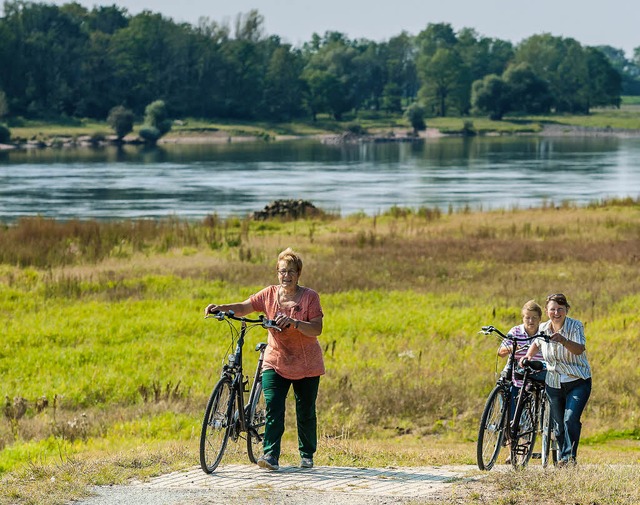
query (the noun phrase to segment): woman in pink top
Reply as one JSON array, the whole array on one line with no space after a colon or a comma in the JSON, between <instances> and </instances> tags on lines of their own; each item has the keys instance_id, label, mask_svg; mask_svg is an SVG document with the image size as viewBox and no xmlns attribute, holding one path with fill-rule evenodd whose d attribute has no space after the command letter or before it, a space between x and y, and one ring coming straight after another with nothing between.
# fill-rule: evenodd
<instances>
[{"instance_id":1,"label":"woman in pink top","mask_svg":"<svg viewBox=\"0 0 640 505\"><path fill-rule=\"evenodd\" d=\"M265 354L262 378L266 407L266 422L263 448L265 453L257 460L260 467L277 471L281 447L281 438L284 432L286 395L292 385L295 397L299 449L302 468L312 468L317 445L317 430L316 401L320 378L325 372L322 350L317 337L323 332L323 314L318 293L298 284L302 268L302 258L289 247L278 255L276 267L279 284L266 287L243 302L219 305L211 304L206 307L205 313L233 310L238 317L254 312L263 312L268 319L273 319L282 331L269 330L268 345Z\"/></svg>"}]
</instances>

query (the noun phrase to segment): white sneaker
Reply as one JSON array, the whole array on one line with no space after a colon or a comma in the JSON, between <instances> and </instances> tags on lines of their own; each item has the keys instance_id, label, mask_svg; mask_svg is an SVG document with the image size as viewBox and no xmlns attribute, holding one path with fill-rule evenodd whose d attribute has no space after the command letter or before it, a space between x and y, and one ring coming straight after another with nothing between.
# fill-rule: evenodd
<instances>
[{"instance_id":1,"label":"white sneaker","mask_svg":"<svg viewBox=\"0 0 640 505\"><path fill-rule=\"evenodd\" d=\"M310 458L302 457L301 460L300 467L303 468L313 468L314 465L313 460L314 459Z\"/></svg>"}]
</instances>

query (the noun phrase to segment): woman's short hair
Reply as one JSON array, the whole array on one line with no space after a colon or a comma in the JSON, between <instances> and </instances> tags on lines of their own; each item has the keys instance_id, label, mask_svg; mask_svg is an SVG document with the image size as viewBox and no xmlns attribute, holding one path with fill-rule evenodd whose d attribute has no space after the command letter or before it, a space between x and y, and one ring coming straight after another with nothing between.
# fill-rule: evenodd
<instances>
[{"instance_id":1,"label":"woman's short hair","mask_svg":"<svg viewBox=\"0 0 640 505\"><path fill-rule=\"evenodd\" d=\"M302 270L303 263L301 257L289 247L279 253L277 262L276 267L277 268L279 263L283 261L289 264L293 264L296 268L299 275Z\"/></svg>"},{"instance_id":2,"label":"woman's short hair","mask_svg":"<svg viewBox=\"0 0 640 505\"><path fill-rule=\"evenodd\" d=\"M561 293L557 293L555 294L551 294L547 296L545 306L546 307L548 306L549 302L553 301L557 303L558 305L566 307L568 309L570 308L570 304L569 304L565 295Z\"/></svg>"},{"instance_id":3,"label":"woman's short hair","mask_svg":"<svg viewBox=\"0 0 640 505\"><path fill-rule=\"evenodd\" d=\"M532 299L528 301L523 305L522 309L523 313L525 311L531 311L537 313L540 318L542 317L542 309L540 305Z\"/></svg>"}]
</instances>

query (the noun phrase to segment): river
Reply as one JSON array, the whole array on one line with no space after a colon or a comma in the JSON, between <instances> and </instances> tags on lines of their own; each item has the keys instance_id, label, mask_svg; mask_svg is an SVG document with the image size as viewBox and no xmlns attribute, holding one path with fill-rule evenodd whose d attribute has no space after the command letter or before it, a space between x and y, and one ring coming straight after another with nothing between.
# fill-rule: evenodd
<instances>
[{"instance_id":1,"label":"river","mask_svg":"<svg viewBox=\"0 0 640 505\"><path fill-rule=\"evenodd\" d=\"M277 199L304 199L327 211L345 216L356 213L376 215L394 206L414 208L469 209L524 208L569 202L581 205L606 199L640 196L640 139L605 137L552 138L531 136L513 137L440 138L411 143L374 143L342 145L326 145L311 139L271 142L248 142L191 145L167 144L152 149L136 146L93 148L16 150L0 153L0 221L11 222L22 216L40 215L60 219L105 219L178 217L197 220L211 213L222 217L243 216Z\"/></svg>"}]
</instances>

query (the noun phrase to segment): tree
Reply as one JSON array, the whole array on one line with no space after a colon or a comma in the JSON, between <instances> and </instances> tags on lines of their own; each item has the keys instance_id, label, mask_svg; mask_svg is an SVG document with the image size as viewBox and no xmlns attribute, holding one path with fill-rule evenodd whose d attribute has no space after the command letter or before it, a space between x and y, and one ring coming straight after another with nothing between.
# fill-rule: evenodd
<instances>
[{"instance_id":1,"label":"tree","mask_svg":"<svg viewBox=\"0 0 640 505\"><path fill-rule=\"evenodd\" d=\"M477 80L473 83L472 90L472 105L476 113L483 113L488 114L489 118L493 120L501 120L505 113L509 112L511 90L508 84L500 77L494 74L486 75L482 80Z\"/></svg>"},{"instance_id":2,"label":"tree","mask_svg":"<svg viewBox=\"0 0 640 505\"><path fill-rule=\"evenodd\" d=\"M0 144L6 143L10 142L11 138L11 134L10 129L6 126L4 124L0 123Z\"/></svg>"},{"instance_id":3,"label":"tree","mask_svg":"<svg viewBox=\"0 0 640 505\"><path fill-rule=\"evenodd\" d=\"M430 58L422 54L418 63L418 67L423 83L419 93L421 100L435 115L444 117L454 109L459 115L467 112L470 106L470 91L469 72L462 59L455 49L441 48Z\"/></svg>"},{"instance_id":4,"label":"tree","mask_svg":"<svg viewBox=\"0 0 640 505\"><path fill-rule=\"evenodd\" d=\"M3 90L0 89L0 120L9 114L9 107L7 99L6 94Z\"/></svg>"},{"instance_id":5,"label":"tree","mask_svg":"<svg viewBox=\"0 0 640 505\"><path fill-rule=\"evenodd\" d=\"M405 32L403 32L399 35L391 38L385 46L386 68L386 82L383 94L383 101L387 104L386 108L390 108L389 105L394 104L400 98L400 106L403 100L413 100L417 95L420 85L418 77L415 58L416 54L416 48L414 38Z\"/></svg>"},{"instance_id":6,"label":"tree","mask_svg":"<svg viewBox=\"0 0 640 505\"><path fill-rule=\"evenodd\" d=\"M592 47L587 47L586 52L588 79L586 88L587 100L587 108L602 106L612 106L619 107L621 102L622 79L621 75L612 65L605 55L600 51Z\"/></svg>"},{"instance_id":7,"label":"tree","mask_svg":"<svg viewBox=\"0 0 640 505\"><path fill-rule=\"evenodd\" d=\"M171 127L171 120L168 119L166 106L164 101L160 100L156 100L148 105L145 110L145 116L143 125L140 130L140 135L148 144L156 144L161 137L170 131Z\"/></svg>"},{"instance_id":8,"label":"tree","mask_svg":"<svg viewBox=\"0 0 640 505\"><path fill-rule=\"evenodd\" d=\"M470 28L463 28L457 35L457 43L455 47L461 56L465 64L469 69L472 81L476 81L482 79L489 74L501 75L505 70L513 58L514 54L513 46L510 42L479 36L476 31Z\"/></svg>"},{"instance_id":9,"label":"tree","mask_svg":"<svg viewBox=\"0 0 640 505\"><path fill-rule=\"evenodd\" d=\"M314 116L319 112L330 112L336 120L341 120L344 114L357 106L357 89L359 81L356 59L358 53L351 42L342 34L338 32L327 32L317 46L308 46L307 51L307 63L303 71L303 78L309 91L308 103Z\"/></svg>"},{"instance_id":10,"label":"tree","mask_svg":"<svg viewBox=\"0 0 640 505\"><path fill-rule=\"evenodd\" d=\"M289 45L283 45L276 48L272 53L265 78L265 82L263 102L265 111L269 119L280 121L289 120L301 114L303 106L303 83L301 76L302 59L298 52L293 52Z\"/></svg>"},{"instance_id":11,"label":"tree","mask_svg":"<svg viewBox=\"0 0 640 505\"><path fill-rule=\"evenodd\" d=\"M393 82L388 82L385 86L383 90L382 103L382 109L388 112L392 113L396 113L402 111L402 100L403 96L401 87L397 83Z\"/></svg>"},{"instance_id":12,"label":"tree","mask_svg":"<svg viewBox=\"0 0 640 505\"><path fill-rule=\"evenodd\" d=\"M451 25L447 23L430 23L424 30L420 32L416 38L416 44L420 55L427 58L432 58L439 49L446 49L450 50L456 47L458 40L454 31Z\"/></svg>"},{"instance_id":13,"label":"tree","mask_svg":"<svg viewBox=\"0 0 640 505\"><path fill-rule=\"evenodd\" d=\"M510 91L508 109L513 112L517 112L529 114L548 114L553 103L553 99L547 82L536 74L528 63L520 63L522 64L512 65L503 73L502 78L508 86Z\"/></svg>"},{"instance_id":14,"label":"tree","mask_svg":"<svg viewBox=\"0 0 640 505\"><path fill-rule=\"evenodd\" d=\"M87 46L88 34L82 22L87 10L77 5L70 5L66 8L17 0L3 3L4 17L0 18L0 69L0 87L9 95L13 114L36 116L64 114L70 116L78 114L77 105L83 94L83 76L80 70Z\"/></svg>"},{"instance_id":15,"label":"tree","mask_svg":"<svg viewBox=\"0 0 640 505\"><path fill-rule=\"evenodd\" d=\"M425 114L424 110L421 106L414 102L406 109L405 113L405 117L410 123L413 129L413 133L417 136L419 131L425 131L427 126L424 119Z\"/></svg>"},{"instance_id":16,"label":"tree","mask_svg":"<svg viewBox=\"0 0 640 505\"><path fill-rule=\"evenodd\" d=\"M621 93L625 95L640 95L640 66L637 64L640 63L640 58L627 59L624 50L615 48L611 46L605 45L603 46L597 46L596 49L606 56L613 68L621 75L622 83L622 88ZM640 48L637 48L638 52L638 56L640 56Z\"/></svg>"},{"instance_id":17,"label":"tree","mask_svg":"<svg viewBox=\"0 0 640 505\"><path fill-rule=\"evenodd\" d=\"M516 63L529 63L534 74L548 83L553 102L553 107L557 112L588 113L592 104L616 104L616 79L602 58L597 57L590 48L584 48L574 39L557 37L547 34L531 36L520 44L516 52ZM594 71L603 77L603 81L593 86Z\"/></svg>"},{"instance_id":18,"label":"tree","mask_svg":"<svg viewBox=\"0 0 640 505\"><path fill-rule=\"evenodd\" d=\"M120 141L129 133L133 130L134 116L132 111L122 106L117 106L112 108L107 119L107 121L111 128L115 131L118 141Z\"/></svg>"}]
</instances>

